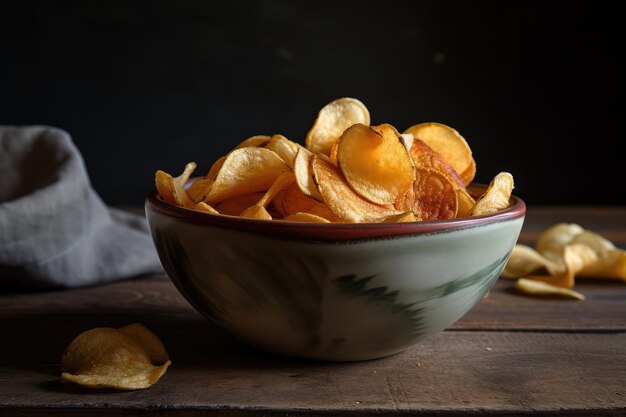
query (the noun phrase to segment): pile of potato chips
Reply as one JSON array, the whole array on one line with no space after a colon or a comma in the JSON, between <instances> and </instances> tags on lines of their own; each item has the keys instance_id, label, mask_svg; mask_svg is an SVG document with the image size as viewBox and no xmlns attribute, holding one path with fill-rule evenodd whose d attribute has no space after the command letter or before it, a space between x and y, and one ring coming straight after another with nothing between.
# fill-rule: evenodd
<instances>
[{"instance_id":1,"label":"pile of potato chips","mask_svg":"<svg viewBox=\"0 0 626 417\"><path fill-rule=\"evenodd\" d=\"M182 174L176 177L160 170L156 172L156 188L162 200L174 205L203 212L259 219L325 223L350 222L405 222L446 219L489 214L507 208L513 188L513 177L507 172L499 172L482 195L472 195L465 187L475 178L476 166L471 150L464 138L454 128L438 123L421 123L410 127L401 134L390 124L370 126L370 113L363 103L353 98L339 98L323 107L306 137L304 147L280 135L250 137L213 163L207 175L188 183L196 167L194 162L188 163Z\"/></svg>"},{"instance_id":2,"label":"pile of potato chips","mask_svg":"<svg viewBox=\"0 0 626 417\"><path fill-rule=\"evenodd\" d=\"M72 383L91 388L113 388L125 390L133 390L147 388L156 383L165 373L170 364L169 355L163 344L154 333L138 322L118 329L105 327L101 327L88 330L82 333L71 342L63 354L61 364L61 382Z\"/></svg>"},{"instance_id":3,"label":"pile of potato chips","mask_svg":"<svg viewBox=\"0 0 626 417\"><path fill-rule=\"evenodd\" d=\"M537 241L534 249L527 246L518 244L514 248L503 272L502 277L517 279L516 288L525 293L536 295L559 295L584 300L585 296L571 289L575 283L575 277L614 279L626 281L626 251L615 247L611 242L600 235L573 223L559 223L549 228L541 234Z\"/></svg>"}]
</instances>

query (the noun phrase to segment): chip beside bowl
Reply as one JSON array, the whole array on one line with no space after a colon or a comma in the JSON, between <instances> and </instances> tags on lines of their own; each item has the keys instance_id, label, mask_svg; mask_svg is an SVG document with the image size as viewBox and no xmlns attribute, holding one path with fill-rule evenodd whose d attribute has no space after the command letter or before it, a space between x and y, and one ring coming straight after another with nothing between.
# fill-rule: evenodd
<instances>
[{"instance_id":1,"label":"chip beside bowl","mask_svg":"<svg viewBox=\"0 0 626 417\"><path fill-rule=\"evenodd\" d=\"M398 353L453 324L481 300L500 275L520 233L525 215L525 203L519 198L512 195L510 207L488 215L442 220L400 223L299 223L276 220L268 221L201 212L165 203L155 191L146 197L146 213L153 239L165 271L182 295L204 316L247 343L267 351L292 357L330 361L354 361L380 358ZM485 186L471 185L478 194Z\"/></svg>"}]
</instances>

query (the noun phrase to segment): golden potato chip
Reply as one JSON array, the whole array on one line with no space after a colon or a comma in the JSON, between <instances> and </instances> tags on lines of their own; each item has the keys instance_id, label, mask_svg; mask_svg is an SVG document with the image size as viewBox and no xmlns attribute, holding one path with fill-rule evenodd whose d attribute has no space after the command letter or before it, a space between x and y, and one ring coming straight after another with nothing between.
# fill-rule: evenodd
<instances>
[{"instance_id":1,"label":"golden potato chip","mask_svg":"<svg viewBox=\"0 0 626 417\"><path fill-rule=\"evenodd\" d=\"M223 156L219 158L213 163L206 176L206 178L211 180L214 181L223 165L226 159L226 156Z\"/></svg>"},{"instance_id":2,"label":"golden potato chip","mask_svg":"<svg viewBox=\"0 0 626 417\"><path fill-rule=\"evenodd\" d=\"M322 201L323 199L314 181L311 165L313 154L301 146L296 155L294 162L294 172L297 184L301 191L307 196L319 201Z\"/></svg>"},{"instance_id":3,"label":"golden potato chip","mask_svg":"<svg viewBox=\"0 0 626 417\"><path fill-rule=\"evenodd\" d=\"M288 165L274 152L267 149L255 147L245 147L232 151L228 155L214 182L206 202L213 205L232 197L267 190L281 173L290 171Z\"/></svg>"},{"instance_id":4,"label":"golden potato chip","mask_svg":"<svg viewBox=\"0 0 626 417\"><path fill-rule=\"evenodd\" d=\"M443 157L454 169L459 174L463 173L467 168L471 166L473 160L472 151L464 138L454 129L444 124L432 122L422 123L410 127L403 133L411 133L417 141L418 138L423 141Z\"/></svg>"},{"instance_id":5,"label":"golden potato chip","mask_svg":"<svg viewBox=\"0 0 626 417\"><path fill-rule=\"evenodd\" d=\"M189 197L184 189L184 187L197 165L193 162L186 164L186 165L182 174L174 178L169 174L161 170L158 170L155 175L155 181L157 190L162 199L169 203L183 207L192 208L195 204Z\"/></svg>"},{"instance_id":6,"label":"golden potato chip","mask_svg":"<svg viewBox=\"0 0 626 417\"><path fill-rule=\"evenodd\" d=\"M391 205L378 205L367 200L355 192L341 174L338 168L327 159L315 154L312 161L312 168L314 175L314 179L323 198L326 204L338 217L348 222L359 222L378 221L401 212Z\"/></svg>"},{"instance_id":7,"label":"golden potato chip","mask_svg":"<svg viewBox=\"0 0 626 417\"><path fill-rule=\"evenodd\" d=\"M213 183L213 180L205 177L203 178L198 178L185 190L187 194L194 203L200 202L206 198L209 193Z\"/></svg>"},{"instance_id":8,"label":"golden potato chip","mask_svg":"<svg viewBox=\"0 0 626 417\"><path fill-rule=\"evenodd\" d=\"M269 189L257 203L259 205L265 207L275 198L277 194L281 192L291 184L295 183L295 175L290 172L282 172L277 178Z\"/></svg>"},{"instance_id":9,"label":"golden potato chip","mask_svg":"<svg viewBox=\"0 0 626 417\"><path fill-rule=\"evenodd\" d=\"M409 222L413 222L417 221L415 216L413 212L412 211L408 211L403 213L386 218L383 222L386 223L396 223Z\"/></svg>"},{"instance_id":10,"label":"golden potato chip","mask_svg":"<svg viewBox=\"0 0 626 417\"><path fill-rule=\"evenodd\" d=\"M619 249L611 249L598 254L596 261L585 266L578 272L582 277L589 278L600 278L621 280L626 282L626 251Z\"/></svg>"},{"instance_id":11,"label":"golden potato chip","mask_svg":"<svg viewBox=\"0 0 626 417\"><path fill-rule=\"evenodd\" d=\"M306 137L306 148L314 154L321 153L329 155L334 142L338 139L347 128L357 123L369 125L370 121L369 111L361 101L353 98L339 98L325 105L320 111L312 127Z\"/></svg>"},{"instance_id":12,"label":"golden potato chip","mask_svg":"<svg viewBox=\"0 0 626 417\"><path fill-rule=\"evenodd\" d=\"M565 272L565 264L561 262L560 263L554 262L547 258L528 246L517 244L513 249L503 272L502 276L506 278L518 278L544 270L550 275L556 275Z\"/></svg>"},{"instance_id":13,"label":"golden potato chip","mask_svg":"<svg viewBox=\"0 0 626 417\"><path fill-rule=\"evenodd\" d=\"M550 227L539 236L535 245L535 249L545 257L555 262L562 262L563 254L565 247L570 244L573 238L584 231L582 227L573 223L559 223Z\"/></svg>"},{"instance_id":14,"label":"golden potato chip","mask_svg":"<svg viewBox=\"0 0 626 417\"><path fill-rule=\"evenodd\" d=\"M503 273L505 277L528 276L529 278L561 287L570 288L574 286L575 277L619 279L626 282L626 251L617 248L608 240L596 233L586 230L574 223L559 223L550 227L539 236L536 246L537 251L517 244L514 249ZM548 275L539 274L544 270Z\"/></svg>"},{"instance_id":15,"label":"golden potato chip","mask_svg":"<svg viewBox=\"0 0 626 417\"><path fill-rule=\"evenodd\" d=\"M156 383L164 374L171 363L167 352L162 344L153 333L139 324L135 324L119 329L104 327L96 328L83 332L71 342L62 356L61 365L61 381L78 384L90 388L113 388L125 390L145 389Z\"/></svg>"},{"instance_id":16,"label":"golden potato chip","mask_svg":"<svg viewBox=\"0 0 626 417\"><path fill-rule=\"evenodd\" d=\"M338 140L333 143L329 156L330 159L333 164L337 165L337 161L338 143L339 142Z\"/></svg>"},{"instance_id":17,"label":"golden potato chip","mask_svg":"<svg viewBox=\"0 0 626 417\"><path fill-rule=\"evenodd\" d=\"M465 188L460 188L460 187L456 189L458 206L456 216L457 218L466 217L470 216L476 202L475 201Z\"/></svg>"},{"instance_id":18,"label":"golden potato chip","mask_svg":"<svg viewBox=\"0 0 626 417\"><path fill-rule=\"evenodd\" d=\"M568 246L581 245L587 246L596 258L591 261L591 253L587 253L585 264L577 270L578 275L590 278L594 277L626 280L626 252L616 248L610 241L598 234L584 229L576 223L558 223L545 231L537 240L536 248L542 255L550 259L558 261L564 257L564 251ZM583 252L579 250L580 257Z\"/></svg>"},{"instance_id":19,"label":"golden potato chip","mask_svg":"<svg viewBox=\"0 0 626 417\"><path fill-rule=\"evenodd\" d=\"M271 141L271 137L266 135L256 135L246 139L238 144L233 150L248 147L260 147L265 146Z\"/></svg>"},{"instance_id":20,"label":"golden potato chip","mask_svg":"<svg viewBox=\"0 0 626 417\"><path fill-rule=\"evenodd\" d=\"M381 205L392 204L412 186L415 176L412 160L397 132L391 125L382 125L374 127L368 126L358 123L345 130L338 141L337 164L346 180L355 192L371 202Z\"/></svg>"},{"instance_id":21,"label":"golden potato chip","mask_svg":"<svg viewBox=\"0 0 626 417\"><path fill-rule=\"evenodd\" d=\"M587 246L594 250L597 253L608 251L615 249L615 245L607 239L597 233L587 230L583 229L581 232L573 235L569 243L574 244L582 244Z\"/></svg>"},{"instance_id":22,"label":"golden potato chip","mask_svg":"<svg viewBox=\"0 0 626 417\"><path fill-rule=\"evenodd\" d=\"M451 219L456 216L458 205L458 199L455 187L449 178L445 175L431 168L419 167L415 167L415 180L412 187L395 203L395 208L403 212L408 211L412 211L418 221L447 219Z\"/></svg>"},{"instance_id":23,"label":"golden potato chip","mask_svg":"<svg viewBox=\"0 0 626 417\"><path fill-rule=\"evenodd\" d=\"M158 364L165 364L169 359L169 354L161 340L150 330L140 323L132 323L132 324L124 326L118 329L119 331L128 335L136 339L148 355L151 361Z\"/></svg>"},{"instance_id":24,"label":"golden potato chip","mask_svg":"<svg viewBox=\"0 0 626 417\"><path fill-rule=\"evenodd\" d=\"M587 259L578 272L581 277L590 278L595 278L618 279L626 282L626 251L615 247L613 243L599 234L584 229L582 232L573 236L569 245L583 245L589 248L596 257L590 262L591 256L587 254Z\"/></svg>"},{"instance_id":25,"label":"golden potato chip","mask_svg":"<svg viewBox=\"0 0 626 417\"><path fill-rule=\"evenodd\" d=\"M291 184L295 182L295 177L293 173L289 172L283 172L277 178L267 192L262 195L261 198L252 205L241 212L240 216L243 217L272 220L271 214L267 211L266 206L280 193Z\"/></svg>"},{"instance_id":26,"label":"golden potato chip","mask_svg":"<svg viewBox=\"0 0 626 417\"><path fill-rule=\"evenodd\" d=\"M225 200L215 206L215 208L220 214L224 214L234 216L239 216L243 211L249 207L254 205L263 197L264 193L262 192L256 192L258 193L245 194L236 196Z\"/></svg>"},{"instance_id":27,"label":"golden potato chip","mask_svg":"<svg viewBox=\"0 0 626 417\"><path fill-rule=\"evenodd\" d=\"M507 172L501 172L493 178L486 190L477 201L470 215L475 216L491 214L509 207L511 194L514 187L514 183L512 175Z\"/></svg>"},{"instance_id":28,"label":"golden potato chip","mask_svg":"<svg viewBox=\"0 0 626 417\"><path fill-rule=\"evenodd\" d=\"M272 220L272 217L264 206L260 205L255 205L250 207L249 207L243 211L240 215L240 217L251 218L253 219Z\"/></svg>"},{"instance_id":29,"label":"golden potato chip","mask_svg":"<svg viewBox=\"0 0 626 417\"><path fill-rule=\"evenodd\" d=\"M597 256L593 250L587 246L578 244L570 244L564 248L562 261L565 266L565 270L552 276L536 275L529 276L529 278L539 281L545 282L555 286L566 288L572 288L575 283L575 277L582 269L596 262Z\"/></svg>"},{"instance_id":30,"label":"golden potato chip","mask_svg":"<svg viewBox=\"0 0 626 417\"><path fill-rule=\"evenodd\" d=\"M532 295L555 295L573 298L579 300L584 300L585 296L582 294L567 288L563 288L538 281L523 278L519 278L516 282L515 287L520 291Z\"/></svg>"},{"instance_id":31,"label":"golden potato chip","mask_svg":"<svg viewBox=\"0 0 626 417\"><path fill-rule=\"evenodd\" d=\"M459 174L459 176L466 186L468 185L474 180L476 172L476 163L474 159L473 158L469 166L463 171L463 172Z\"/></svg>"},{"instance_id":32,"label":"golden potato chip","mask_svg":"<svg viewBox=\"0 0 626 417\"><path fill-rule=\"evenodd\" d=\"M423 141L419 139L413 139L410 154L416 166L431 168L448 176L454 184L456 184L458 188L465 189L465 184L452 166L446 160L442 155L437 152Z\"/></svg>"},{"instance_id":33,"label":"golden potato chip","mask_svg":"<svg viewBox=\"0 0 626 417\"><path fill-rule=\"evenodd\" d=\"M185 165L185 167L183 173L174 179L177 184L180 188L183 188L189 180L191 176L197 167L197 164L194 162L190 162Z\"/></svg>"},{"instance_id":34,"label":"golden potato chip","mask_svg":"<svg viewBox=\"0 0 626 417\"><path fill-rule=\"evenodd\" d=\"M289 215L282 220L289 221L299 222L322 223L330 223L330 221L320 216L309 213L300 212Z\"/></svg>"},{"instance_id":35,"label":"golden potato chip","mask_svg":"<svg viewBox=\"0 0 626 417\"><path fill-rule=\"evenodd\" d=\"M175 183L173 177L169 174L159 169L155 174L155 180L156 188L161 198L165 201L173 205L177 205L176 200L174 197L174 193Z\"/></svg>"},{"instance_id":36,"label":"golden potato chip","mask_svg":"<svg viewBox=\"0 0 626 417\"><path fill-rule=\"evenodd\" d=\"M291 141L282 135L275 135L271 138L270 142L265 145L265 148L270 150L274 152L281 157L285 163L290 167L288 168L294 169L294 161L297 153L300 147L299 145Z\"/></svg>"},{"instance_id":37,"label":"golden potato chip","mask_svg":"<svg viewBox=\"0 0 626 417\"><path fill-rule=\"evenodd\" d=\"M212 214L220 214L218 211L206 203L202 201L198 203L193 207L194 210L201 211Z\"/></svg>"},{"instance_id":38,"label":"golden potato chip","mask_svg":"<svg viewBox=\"0 0 626 417\"><path fill-rule=\"evenodd\" d=\"M338 217L323 203L313 199L305 195L301 191L297 184L292 184L276 196L273 202L273 206L280 215L284 217L300 212L312 214L322 217L331 221L332 222L339 222L342 220Z\"/></svg>"}]
</instances>

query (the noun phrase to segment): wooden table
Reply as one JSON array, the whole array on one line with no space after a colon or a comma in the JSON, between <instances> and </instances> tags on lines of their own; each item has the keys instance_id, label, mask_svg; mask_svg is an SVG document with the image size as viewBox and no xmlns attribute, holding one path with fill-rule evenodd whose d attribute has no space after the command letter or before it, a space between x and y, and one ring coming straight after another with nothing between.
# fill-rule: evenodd
<instances>
[{"instance_id":1,"label":"wooden table","mask_svg":"<svg viewBox=\"0 0 626 417\"><path fill-rule=\"evenodd\" d=\"M626 284L617 282L578 281L576 288L588 297L584 302L565 299L529 298L515 293L512 282L500 280L487 297L452 327L393 357L358 363L320 363L281 358L252 349L212 325L192 309L163 274L91 288L40 293L0 295L0 415L138 415L149 411L156 415L213 416L390 415L413 413L442 416L487 413L494 415L626 415ZM143 323L157 333L169 349L173 363L163 379L150 389L128 392L91 390L59 383L59 354L79 332L97 326L120 326L135 322ZM531 243L542 229L558 221L572 221L593 229L626 248L626 207L610 208L530 208L520 242Z\"/></svg>"}]
</instances>

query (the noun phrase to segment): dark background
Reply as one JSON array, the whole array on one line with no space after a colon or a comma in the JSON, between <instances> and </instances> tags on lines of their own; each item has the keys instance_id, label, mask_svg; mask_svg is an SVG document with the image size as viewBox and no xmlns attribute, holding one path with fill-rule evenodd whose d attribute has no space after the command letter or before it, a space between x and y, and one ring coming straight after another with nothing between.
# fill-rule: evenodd
<instances>
[{"instance_id":1,"label":"dark background","mask_svg":"<svg viewBox=\"0 0 626 417\"><path fill-rule=\"evenodd\" d=\"M508 170L516 179L515 193L531 204L625 204L623 152L616 150L623 140L622 71L617 61L622 59L624 26L617 2L521 1L208 1L172 1L13 1L0 4L0 125L48 124L68 130L83 155L94 186L108 204L139 205L153 186L154 170L163 169L177 175L187 161L196 161L203 175L211 162L250 135L281 133L301 144L320 107L335 98L347 95L362 100L370 110L373 124L389 122L401 130L417 122L438 121L455 127L469 142L478 165L477 181L486 182L499 171Z\"/></svg>"}]
</instances>

